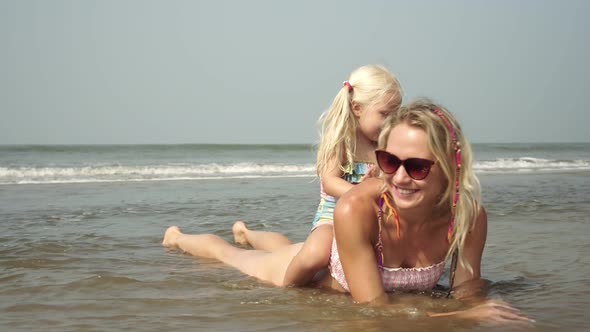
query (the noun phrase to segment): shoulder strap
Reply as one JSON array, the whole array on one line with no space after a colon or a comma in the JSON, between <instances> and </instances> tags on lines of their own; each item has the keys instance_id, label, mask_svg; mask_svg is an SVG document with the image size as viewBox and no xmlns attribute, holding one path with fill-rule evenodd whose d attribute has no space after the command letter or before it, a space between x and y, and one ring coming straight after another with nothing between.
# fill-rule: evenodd
<instances>
[{"instance_id":1,"label":"shoulder strap","mask_svg":"<svg viewBox=\"0 0 590 332\"><path fill-rule=\"evenodd\" d=\"M458 262L458 248L453 252L451 263L449 275L449 290L446 296L448 298L449 298L453 290L455 275L456 270Z\"/></svg>"},{"instance_id":2,"label":"shoulder strap","mask_svg":"<svg viewBox=\"0 0 590 332\"><path fill-rule=\"evenodd\" d=\"M383 263L384 259L383 254L383 248L381 235L382 225L383 211L382 213L383 199L384 201L383 196L381 196L379 201L378 218L378 240L376 246L378 253L379 253L378 258L378 265L383 268Z\"/></svg>"}]
</instances>

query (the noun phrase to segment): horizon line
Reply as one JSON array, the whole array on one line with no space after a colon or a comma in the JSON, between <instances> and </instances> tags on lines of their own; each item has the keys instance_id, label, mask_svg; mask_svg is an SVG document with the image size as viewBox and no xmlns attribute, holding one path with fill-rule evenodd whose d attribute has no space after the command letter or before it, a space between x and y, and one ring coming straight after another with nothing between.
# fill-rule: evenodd
<instances>
[{"instance_id":1,"label":"horizon line","mask_svg":"<svg viewBox=\"0 0 590 332\"><path fill-rule=\"evenodd\" d=\"M310 146L317 145L320 143L0 143L0 146L163 146L186 145L207 145L230 146L245 146L249 145L268 146L291 145L293 146L298 145L304 146L305 145ZM551 142L547 141L540 141L536 142L528 141L512 141L510 142L469 142L472 144L589 144L590 141L555 141Z\"/></svg>"}]
</instances>

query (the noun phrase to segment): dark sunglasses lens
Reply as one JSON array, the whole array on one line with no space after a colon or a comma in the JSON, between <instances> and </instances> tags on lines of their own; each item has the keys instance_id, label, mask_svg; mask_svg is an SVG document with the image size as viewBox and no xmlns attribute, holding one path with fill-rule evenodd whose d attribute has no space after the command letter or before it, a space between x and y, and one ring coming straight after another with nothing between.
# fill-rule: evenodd
<instances>
[{"instance_id":1,"label":"dark sunglasses lens","mask_svg":"<svg viewBox=\"0 0 590 332\"><path fill-rule=\"evenodd\" d=\"M377 154L377 160L380 168L387 174L391 174L396 172L399 167L401 163L400 159L395 156L384 151L378 151Z\"/></svg>"},{"instance_id":2,"label":"dark sunglasses lens","mask_svg":"<svg viewBox=\"0 0 590 332\"><path fill-rule=\"evenodd\" d=\"M427 177L429 173L430 169L432 165L432 161L420 159L412 158L405 161L404 166L409 176L416 180L421 180Z\"/></svg>"}]
</instances>

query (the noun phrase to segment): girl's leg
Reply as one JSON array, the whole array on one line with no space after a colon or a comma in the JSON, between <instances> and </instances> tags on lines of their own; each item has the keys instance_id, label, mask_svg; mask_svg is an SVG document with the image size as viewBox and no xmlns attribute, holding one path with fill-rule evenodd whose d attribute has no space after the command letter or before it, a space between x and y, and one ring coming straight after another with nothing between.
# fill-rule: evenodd
<instances>
[{"instance_id":1,"label":"girl's leg","mask_svg":"<svg viewBox=\"0 0 590 332\"><path fill-rule=\"evenodd\" d=\"M332 224L319 225L308 237L301 249L293 258L285 273L284 285L294 285L296 286L308 284L320 270L328 266L330 258L333 238L333 228Z\"/></svg>"},{"instance_id":2,"label":"girl's leg","mask_svg":"<svg viewBox=\"0 0 590 332\"><path fill-rule=\"evenodd\" d=\"M238 221L234 223L232 229L235 243L243 245L249 245L258 250L272 251L281 247L291 245L292 243L287 237L280 233L263 231L254 231L247 228L244 222Z\"/></svg>"},{"instance_id":3,"label":"girl's leg","mask_svg":"<svg viewBox=\"0 0 590 332\"><path fill-rule=\"evenodd\" d=\"M290 262L300 249L302 244L298 244L282 247L273 252L267 252L256 250L249 250L237 248L233 246L218 236L211 234L202 234L198 235L184 234L177 226L172 226L166 230L163 241L163 245L167 247L178 248L195 256L216 259L237 269L246 274L257 278L263 281L269 282L277 286L284 286L283 282L286 270Z\"/></svg>"}]
</instances>

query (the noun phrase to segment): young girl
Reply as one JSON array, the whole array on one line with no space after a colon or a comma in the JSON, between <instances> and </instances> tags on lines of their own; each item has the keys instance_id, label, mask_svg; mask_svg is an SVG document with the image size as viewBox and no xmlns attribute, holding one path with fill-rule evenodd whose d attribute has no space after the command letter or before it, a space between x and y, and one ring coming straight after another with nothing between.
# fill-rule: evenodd
<instances>
[{"instance_id":1,"label":"young girl","mask_svg":"<svg viewBox=\"0 0 590 332\"><path fill-rule=\"evenodd\" d=\"M321 135L317 158L317 172L321 181L321 199L313 223L311 232L298 255L292 261L287 271L284 282L285 285L300 285L307 284L319 270L326 266L329 260L333 234L333 215L337 198L367 177L372 176L371 171L374 160L374 153L381 128L387 116L398 109L402 99L400 85L397 79L385 67L374 65L367 65L354 70L343 84L329 109L320 117ZM278 247L291 244L291 241L279 233L248 230L243 222L237 221L233 228L235 242L245 245L249 244L256 249L270 251Z\"/></svg>"}]
</instances>

